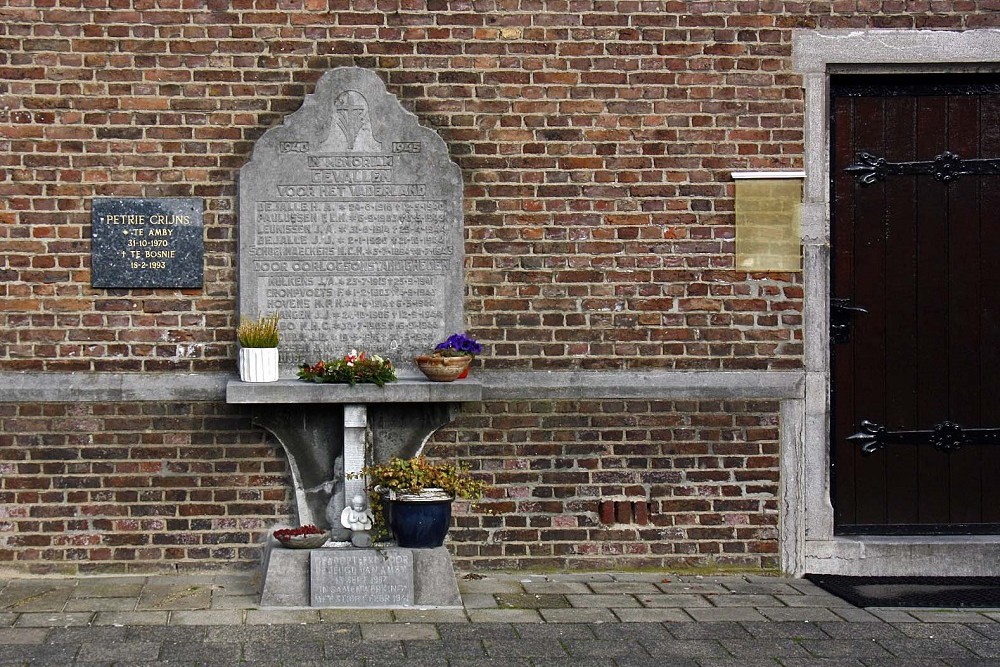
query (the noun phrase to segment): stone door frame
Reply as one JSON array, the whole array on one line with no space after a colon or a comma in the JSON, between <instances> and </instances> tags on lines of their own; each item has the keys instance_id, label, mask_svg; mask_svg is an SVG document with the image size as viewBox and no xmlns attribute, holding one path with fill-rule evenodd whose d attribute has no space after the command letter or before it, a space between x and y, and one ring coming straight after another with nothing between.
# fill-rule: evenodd
<instances>
[{"instance_id":1,"label":"stone door frame","mask_svg":"<svg viewBox=\"0 0 1000 667\"><path fill-rule=\"evenodd\" d=\"M803 77L805 120L805 175L802 211L803 266L805 289L805 396L800 411L783 409L782 458L782 567L791 574L826 573L869 576L895 574L1000 575L1000 536L911 537L907 536L835 536L830 481L829 439L830 377L829 332L830 255L829 118L829 76L838 73L919 73L1000 70L1000 29L966 31L890 30L799 31L793 36L792 69Z\"/></svg>"}]
</instances>

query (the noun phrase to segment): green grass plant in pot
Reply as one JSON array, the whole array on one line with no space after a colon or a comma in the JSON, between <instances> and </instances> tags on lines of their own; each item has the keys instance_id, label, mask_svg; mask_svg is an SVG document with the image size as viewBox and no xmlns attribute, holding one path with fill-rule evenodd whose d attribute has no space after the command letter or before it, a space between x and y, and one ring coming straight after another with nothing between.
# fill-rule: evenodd
<instances>
[{"instance_id":1,"label":"green grass plant in pot","mask_svg":"<svg viewBox=\"0 0 1000 667\"><path fill-rule=\"evenodd\" d=\"M243 382L270 382L277 381L279 376L278 364L279 324L279 317L277 313L263 316L256 319L242 318L237 330L237 336L240 346L238 361L240 377Z\"/></svg>"},{"instance_id":2,"label":"green grass plant in pot","mask_svg":"<svg viewBox=\"0 0 1000 667\"><path fill-rule=\"evenodd\" d=\"M450 524L452 501L456 498L479 500L487 487L487 483L472 476L466 464L434 463L420 456L410 459L393 458L383 464L366 466L358 476L366 478L373 511L376 518L375 538L386 537L386 522L399 547L414 548L433 548L442 546Z\"/></svg>"}]
</instances>

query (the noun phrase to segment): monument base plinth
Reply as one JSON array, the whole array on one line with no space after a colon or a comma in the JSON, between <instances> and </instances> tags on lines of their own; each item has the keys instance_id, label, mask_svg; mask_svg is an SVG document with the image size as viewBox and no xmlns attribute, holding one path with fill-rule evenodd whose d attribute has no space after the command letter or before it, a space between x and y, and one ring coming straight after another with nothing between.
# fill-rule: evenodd
<instances>
[{"instance_id":1,"label":"monument base plinth","mask_svg":"<svg viewBox=\"0 0 1000 667\"><path fill-rule=\"evenodd\" d=\"M380 549L326 548L307 550L286 549L272 543L266 546L260 607L365 608L409 608L414 607L461 608L462 604L450 555L444 547L429 549L410 549L390 547Z\"/></svg>"}]
</instances>

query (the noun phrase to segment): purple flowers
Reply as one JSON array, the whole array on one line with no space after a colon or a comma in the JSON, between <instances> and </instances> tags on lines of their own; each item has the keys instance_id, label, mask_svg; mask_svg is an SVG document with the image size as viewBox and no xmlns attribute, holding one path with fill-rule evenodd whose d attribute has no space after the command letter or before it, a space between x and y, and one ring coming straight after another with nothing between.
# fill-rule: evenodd
<instances>
[{"instance_id":1,"label":"purple flowers","mask_svg":"<svg viewBox=\"0 0 1000 667\"><path fill-rule=\"evenodd\" d=\"M472 356L479 355L482 351L482 345L472 338L463 333L457 333L452 335L445 341L439 344L435 347L435 351L455 355L460 354Z\"/></svg>"}]
</instances>

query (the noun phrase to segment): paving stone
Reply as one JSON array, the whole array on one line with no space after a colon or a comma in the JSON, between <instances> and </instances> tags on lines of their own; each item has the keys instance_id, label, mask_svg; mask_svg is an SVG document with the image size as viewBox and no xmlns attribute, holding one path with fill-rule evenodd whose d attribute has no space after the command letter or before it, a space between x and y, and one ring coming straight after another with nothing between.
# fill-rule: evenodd
<instances>
[{"instance_id":1,"label":"paving stone","mask_svg":"<svg viewBox=\"0 0 1000 667\"><path fill-rule=\"evenodd\" d=\"M192 583L177 585L147 585L143 590L136 609L149 611L170 610L188 610L209 609L211 605L211 586L206 583Z\"/></svg>"},{"instance_id":2,"label":"paving stone","mask_svg":"<svg viewBox=\"0 0 1000 667\"><path fill-rule=\"evenodd\" d=\"M301 640L328 642L343 644L360 643L362 640L360 624L322 622L315 624L274 626L281 629L281 634L285 641L303 641Z\"/></svg>"},{"instance_id":3,"label":"paving stone","mask_svg":"<svg viewBox=\"0 0 1000 667\"><path fill-rule=\"evenodd\" d=\"M590 589L595 593L600 594L658 594L662 592L654 583L644 582L614 581L616 582L593 582L589 584Z\"/></svg>"},{"instance_id":4,"label":"paving stone","mask_svg":"<svg viewBox=\"0 0 1000 667\"><path fill-rule=\"evenodd\" d=\"M697 621L712 621L761 622L767 620L762 614L755 609L748 607L732 607L730 608L687 608L685 611Z\"/></svg>"},{"instance_id":5,"label":"paving stone","mask_svg":"<svg viewBox=\"0 0 1000 667\"><path fill-rule=\"evenodd\" d=\"M17 620L14 627L24 628L29 627L49 627L53 628L75 626L84 626L90 624L91 620L95 615L91 612L56 613L36 612L30 613L22 613Z\"/></svg>"},{"instance_id":6,"label":"paving stone","mask_svg":"<svg viewBox=\"0 0 1000 667\"><path fill-rule=\"evenodd\" d=\"M467 593L487 593L491 594L500 593L520 593L524 590L517 579L508 577L485 576L483 579L466 579L462 577L458 578L459 591L463 596Z\"/></svg>"},{"instance_id":7,"label":"paving stone","mask_svg":"<svg viewBox=\"0 0 1000 667\"><path fill-rule=\"evenodd\" d=\"M748 582L744 581L742 582L726 582L722 585L732 592L742 595L801 595L800 591L792 586L786 581L754 581Z\"/></svg>"},{"instance_id":8,"label":"paving stone","mask_svg":"<svg viewBox=\"0 0 1000 667\"><path fill-rule=\"evenodd\" d=\"M698 662L699 667L777 667L779 664L778 659L774 658L757 657L753 659L741 658L712 658L700 659Z\"/></svg>"},{"instance_id":9,"label":"paving stone","mask_svg":"<svg viewBox=\"0 0 1000 667\"><path fill-rule=\"evenodd\" d=\"M663 593L675 595L694 595L710 593L711 594L729 594L729 590L720 584L706 583L672 582L658 584L658 587Z\"/></svg>"},{"instance_id":10,"label":"paving stone","mask_svg":"<svg viewBox=\"0 0 1000 667\"><path fill-rule=\"evenodd\" d=\"M157 660L161 645L157 642L126 642L122 640L117 642L85 642L81 644L77 657L77 662L118 662L126 664L132 664L145 660Z\"/></svg>"},{"instance_id":11,"label":"paving stone","mask_svg":"<svg viewBox=\"0 0 1000 667\"><path fill-rule=\"evenodd\" d=\"M322 642L306 641L300 641L290 642L286 641L266 644L243 643L243 660L251 665L280 663L294 665L307 660L321 660L325 658L324 646ZM344 656L350 658L356 656Z\"/></svg>"},{"instance_id":12,"label":"paving stone","mask_svg":"<svg viewBox=\"0 0 1000 667\"><path fill-rule=\"evenodd\" d=\"M76 653L78 649L78 645L62 644L17 644L4 646L0 656L0 664L7 665L14 665L29 664L33 666L62 666L72 664Z\"/></svg>"},{"instance_id":13,"label":"paving stone","mask_svg":"<svg viewBox=\"0 0 1000 667\"><path fill-rule=\"evenodd\" d=\"M904 638L905 636L901 630L902 626L896 626L882 622L858 624L845 622L837 622L833 623L821 622L815 626L834 639L848 639L865 640L892 639Z\"/></svg>"},{"instance_id":14,"label":"paving stone","mask_svg":"<svg viewBox=\"0 0 1000 667\"><path fill-rule=\"evenodd\" d=\"M993 622L988 622L986 623L980 623L966 624L966 626L974 630L981 635L987 638L994 639L1000 639L1000 624Z\"/></svg>"},{"instance_id":15,"label":"paving stone","mask_svg":"<svg viewBox=\"0 0 1000 667\"><path fill-rule=\"evenodd\" d=\"M1000 640L977 639L969 640L964 639L959 642L962 646L978 656L986 658L1000 658Z\"/></svg>"},{"instance_id":16,"label":"paving stone","mask_svg":"<svg viewBox=\"0 0 1000 667\"><path fill-rule=\"evenodd\" d=\"M392 622L394 618L392 610L384 609L319 609L321 623L383 623Z\"/></svg>"},{"instance_id":17,"label":"paving stone","mask_svg":"<svg viewBox=\"0 0 1000 667\"><path fill-rule=\"evenodd\" d=\"M894 623L919 622L920 621L903 610L891 608L868 607L866 610L884 622Z\"/></svg>"},{"instance_id":18,"label":"paving stone","mask_svg":"<svg viewBox=\"0 0 1000 667\"><path fill-rule=\"evenodd\" d=\"M595 594L593 595L567 595L566 598L573 607L585 608L590 607L618 608L635 607L640 607L641 605L635 597L625 594L616 595L606 594L601 595Z\"/></svg>"},{"instance_id":19,"label":"paving stone","mask_svg":"<svg viewBox=\"0 0 1000 667\"><path fill-rule=\"evenodd\" d=\"M58 628L48 630L38 629L24 630L24 632L40 633L47 634L46 642L54 643L80 644L84 642L104 642L108 643L128 641L127 629L123 627L102 626L98 627L89 625ZM0 638L0 646L5 642Z\"/></svg>"},{"instance_id":20,"label":"paving stone","mask_svg":"<svg viewBox=\"0 0 1000 667\"><path fill-rule=\"evenodd\" d=\"M283 624L271 625L259 625L248 623L242 626L214 626L205 628L205 642L210 643L236 643L245 642L264 643L279 642L284 640L286 636L286 628ZM192 631L193 629L177 627L171 627L166 629L175 632ZM296 630L304 630L308 628L295 625ZM360 641L360 629L355 637Z\"/></svg>"},{"instance_id":21,"label":"paving stone","mask_svg":"<svg viewBox=\"0 0 1000 667\"><path fill-rule=\"evenodd\" d=\"M830 610L825 608L811 607L798 608L778 607L761 607L757 609L767 618L774 621L807 621L811 622L828 621L836 621L839 617Z\"/></svg>"},{"instance_id":22,"label":"paving stone","mask_svg":"<svg viewBox=\"0 0 1000 667\"><path fill-rule=\"evenodd\" d=\"M151 625L149 626L132 626L124 628L113 628L117 630L122 629L126 632L127 641L154 641L163 643L176 642L206 642L208 628L192 626L167 626ZM228 629L237 632L243 631L243 626L224 626Z\"/></svg>"},{"instance_id":23,"label":"paving stone","mask_svg":"<svg viewBox=\"0 0 1000 667\"><path fill-rule=\"evenodd\" d=\"M681 624L643 623L627 622L610 624L592 625L591 629L598 639L613 641L627 641L631 642L646 639L653 641L665 641L674 636L667 629Z\"/></svg>"},{"instance_id":24,"label":"paving stone","mask_svg":"<svg viewBox=\"0 0 1000 667\"><path fill-rule=\"evenodd\" d=\"M362 641L345 643L333 642L324 642L325 658L338 660L353 659L364 659L368 665L374 665L379 667L392 661L400 661L400 665L405 658L402 641L384 640L386 641ZM412 661L408 661L411 667L414 667Z\"/></svg>"},{"instance_id":25,"label":"paving stone","mask_svg":"<svg viewBox=\"0 0 1000 667\"><path fill-rule=\"evenodd\" d=\"M450 667L529 667L533 664L527 658L512 658L508 657L500 658L478 658L452 657L449 662Z\"/></svg>"},{"instance_id":26,"label":"paving stone","mask_svg":"<svg viewBox=\"0 0 1000 667\"><path fill-rule=\"evenodd\" d=\"M129 626L130 625L167 625L169 618L169 612L165 611L133 611L129 612L109 611L101 611L94 614L93 625Z\"/></svg>"},{"instance_id":27,"label":"paving stone","mask_svg":"<svg viewBox=\"0 0 1000 667\"><path fill-rule=\"evenodd\" d=\"M5 612L0 612L0 627L9 627L13 625L16 620L17 616L15 613Z\"/></svg>"},{"instance_id":28,"label":"paving stone","mask_svg":"<svg viewBox=\"0 0 1000 667\"><path fill-rule=\"evenodd\" d=\"M709 601L713 606L720 607L782 607L786 606L775 597L769 595L747 594L749 595L737 594L730 594L728 595L706 595L705 599Z\"/></svg>"},{"instance_id":29,"label":"paving stone","mask_svg":"<svg viewBox=\"0 0 1000 667\"><path fill-rule=\"evenodd\" d=\"M589 585L583 582L541 581L522 582L523 589L528 593L533 594L541 594L545 593L554 594L587 594L591 592Z\"/></svg>"},{"instance_id":30,"label":"paving stone","mask_svg":"<svg viewBox=\"0 0 1000 667\"><path fill-rule=\"evenodd\" d=\"M616 617L623 622L690 622L694 619L682 609L670 608L646 608L640 609L626 608L612 609Z\"/></svg>"},{"instance_id":31,"label":"paving stone","mask_svg":"<svg viewBox=\"0 0 1000 667\"><path fill-rule=\"evenodd\" d=\"M414 623L468 623L469 619L463 609L429 609L425 610L415 609L399 609L394 611L394 620L401 622Z\"/></svg>"},{"instance_id":32,"label":"paving stone","mask_svg":"<svg viewBox=\"0 0 1000 667\"><path fill-rule=\"evenodd\" d=\"M879 640L879 644L900 658L945 657L967 657L974 655L954 641L947 639L922 639L908 638L906 639L889 639Z\"/></svg>"},{"instance_id":33,"label":"paving stone","mask_svg":"<svg viewBox=\"0 0 1000 667\"><path fill-rule=\"evenodd\" d=\"M577 623L581 622L594 623L616 623L620 620L610 609L596 608L584 609L576 608L571 608L569 609L541 609L539 612L546 623Z\"/></svg>"},{"instance_id":34,"label":"paving stone","mask_svg":"<svg viewBox=\"0 0 1000 667\"><path fill-rule=\"evenodd\" d=\"M72 590L71 598L92 598L96 597L119 598L132 598L134 603L138 599L145 585L145 578L130 577L132 578L103 578L96 580L81 579Z\"/></svg>"},{"instance_id":35,"label":"paving stone","mask_svg":"<svg viewBox=\"0 0 1000 667\"><path fill-rule=\"evenodd\" d=\"M579 639L592 640L597 638L588 622L578 622L574 624L557 624L553 625L543 624L515 624L514 628L521 638L534 640L543 639L558 641L565 639Z\"/></svg>"},{"instance_id":36,"label":"paving stone","mask_svg":"<svg viewBox=\"0 0 1000 667\"><path fill-rule=\"evenodd\" d=\"M882 623L883 620L872 614L868 610L853 607L835 607L830 610L844 621L854 623Z\"/></svg>"},{"instance_id":37,"label":"paving stone","mask_svg":"<svg viewBox=\"0 0 1000 667\"><path fill-rule=\"evenodd\" d=\"M653 656L649 657L641 656L624 656L614 658L615 664L619 667L699 667L702 661L695 662L694 659L675 656Z\"/></svg>"},{"instance_id":38,"label":"paving stone","mask_svg":"<svg viewBox=\"0 0 1000 667\"><path fill-rule=\"evenodd\" d=\"M789 595L778 594L774 596L784 604L791 607L818 607L831 608L840 607L855 608L853 605L841 599L831 595L803 595L805 594Z\"/></svg>"},{"instance_id":39,"label":"paving stone","mask_svg":"<svg viewBox=\"0 0 1000 667\"><path fill-rule=\"evenodd\" d=\"M615 581L615 575L610 573L584 572L582 573L563 573L558 575L559 581L582 582L600 582Z\"/></svg>"},{"instance_id":40,"label":"paving stone","mask_svg":"<svg viewBox=\"0 0 1000 667\"><path fill-rule=\"evenodd\" d=\"M180 610L170 612L169 625L238 625L242 623L243 615L243 610Z\"/></svg>"},{"instance_id":41,"label":"paving stone","mask_svg":"<svg viewBox=\"0 0 1000 667\"><path fill-rule=\"evenodd\" d=\"M485 609L498 607L498 602L493 594L485 593L468 593L461 595L462 599L463 607L467 609Z\"/></svg>"},{"instance_id":42,"label":"paving stone","mask_svg":"<svg viewBox=\"0 0 1000 667\"><path fill-rule=\"evenodd\" d=\"M644 648L631 642L617 642L575 639L562 640L562 645L571 656L575 658L627 656L648 655Z\"/></svg>"},{"instance_id":43,"label":"paving stone","mask_svg":"<svg viewBox=\"0 0 1000 667\"><path fill-rule=\"evenodd\" d=\"M57 583L27 581L23 582L12 582L0 592L0 611L19 612L31 612L62 611L73 590L73 582Z\"/></svg>"},{"instance_id":44,"label":"paving stone","mask_svg":"<svg viewBox=\"0 0 1000 667\"><path fill-rule=\"evenodd\" d=\"M665 624L666 629L673 636L678 639L748 639L752 637L751 633L739 623L731 622L705 622L697 623Z\"/></svg>"},{"instance_id":45,"label":"paving stone","mask_svg":"<svg viewBox=\"0 0 1000 667\"><path fill-rule=\"evenodd\" d=\"M946 665L950 667L955 664L952 660L944 660L936 658L924 658L918 659L912 658L908 658L905 663L905 667L945 667ZM866 667L900 667L900 662L898 658L869 658L864 660ZM975 667L984 667L983 662L977 662Z\"/></svg>"},{"instance_id":46,"label":"paving stone","mask_svg":"<svg viewBox=\"0 0 1000 667\"><path fill-rule=\"evenodd\" d=\"M757 638L753 639L720 639L719 642L729 653L738 658L749 659L765 656L772 658L785 657L805 657L810 655L796 640L772 638L768 639Z\"/></svg>"},{"instance_id":47,"label":"paving stone","mask_svg":"<svg viewBox=\"0 0 1000 667\"><path fill-rule=\"evenodd\" d=\"M396 641L405 640L438 639L439 635L434 625L423 623L403 623L399 624L361 624L362 638L366 641Z\"/></svg>"},{"instance_id":48,"label":"paving stone","mask_svg":"<svg viewBox=\"0 0 1000 667\"><path fill-rule=\"evenodd\" d=\"M804 639L828 639L829 635L822 630L817 624L807 621L770 621L768 622L745 622L741 624L751 636L759 638L782 638L799 640Z\"/></svg>"},{"instance_id":49,"label":"paving stone","mask_svg":"<svg viewBox=\"0 0 1000 667\"><path fill-rule=\"evenodd\" d=\"M875 641L869 640L843 640L839 639L821 640L806 639L801 641L802 646L815 657L838 658L849 658L890 657L892 654Z\"/></svg>"},{"instance_id":50,"label":"paving stone","mask_svg":"<svg viewBox=\"0 0 1000 667\"><path fill-rule=\"evenodd\" d=\"M728 653L718 641L708 640L640 640L639 642L651 656L659 658L681 657L688 658L730 657Z\"/></svg>"},{"instance_id":51,"label":"paving stone","mask_svg":"<svg viewBox=\"0 0 1000 667\"><path fill-rule=\"evenodd\" d=\"M655 595L638 595L637 597L644 606L660 608L669 607L677 608L686 607L709 607L713 606L702 596L698 595L664 594L657 594Z\"/></svg>"},{"instance_id":52,"label":"paving stone","mask_svg":"<svg viewBox=\"0 0 1000 667\"><path fill-rule=\"evenodd\" d=\"M481 622L488 623L509 623L542 622L542 618L537 610L523 609L469 609L467 612L470 619L473 623Z\"/></svg>"},{"instance_id":53,"label":"paving stone","mask_svg":"<svg viewBox=\"0 0 1000 667\"><path fill-rule=\"evenodd\" d=\"M808 595L825 594L829 594L829 593L808 579L791 579L787 581L788 585L802 593Z\"/></svg>"},{"instance_id":54,"label":"paving stone","mask_svg":"<svg viewBox=\"0 0 1000 667\"><path fill-rule=\"evenodd\" d=\"M792 657L780 660L783 667L864 667L866 664L857 659L851 658L821 658L817 657L801 658ZM905 667L900 664L895 667Z\"/></svg>"},{"instance_id":55,"label":"paving stone","mask_svg":"<svg viewBox=\"0 0 1000 667\"><path fill-rule=\"evenodd\" d=\"M488 623L480 625L442 625L437 629L442 640L450 641L493 639L517 639L521 637L519 630L523 626L517 625Z\"/></svg>"},{"instance_id":56,"label":"paving stone","mask_svg":"<svg viewBox=\"0 0 1000 667\"><path fill-rule=\"evenodd\" d=\"M924 623L939 624L968 623L973 623L982 622L983 616L977 612L969 611L947 610L931 610L927 611L912 609L907 612L919 620Z\"/></svg>"},{"instance_id":57,"label":"paving stone","mask_svg":"<svg viewBox=\"0 0 1000 667\"><path fill-rule=\"evenodd\" d=\"M450 656L462 656L466 658L485 658L486 654L481 641L473 640L465 640L456 642L428 641L404 641L403 646L407 660L414 661L418 664L425 661L434 661L438 664L445 664Z\"/></svg>"},{"instance_id":58,"label":"paving stone","mask_svg":"<svg viewBox=\"0 0 1000 667\"><path fill-rule=\"evenodd\" d=\"M79 612L88 611L92 612L103 611L130 611L135 610L137 602L136 598L111 598L91 597L89 598L73 598L67 601L64 607L64 611L69 612Z\"/></svg>"},{"instance_id":59,"label":"paving stone","mask_svg":"<svg viewBox=\"0 0 1000 667\"><path fill-rule=\"evenodd\" d=\"M519 657L542 658L568 657L568 654L560 642L542 639L538 640L522 639L515 640L485 639L483 641L487 656L496 658L501 657Z\"/></svg>"},{"instance_id":60,"label":"paving stone","mask_svg":"<svg viewBox=\"0 0 1000 667\"><path fill-rule=\"evenodd\" d=\"M260 598L258 594L252 595L236 595L212 596L211 601L210 608L214 610L220 610L231 609L244 610L258 607Z\"/></svg>"},{"instance_id":61,"label":"paving stone","mask_svg":"<svg viewBox=\"0 0 1000 667\"><path fill-rule=\"evenodd\" d=\"M962 624L928 623L918 623L916 624L899 624L898 628L901 634L907 637L933 639L937 638L959 640L983 640L983 635L971 627Z\"/></svg>"},{"instance_id":62,"label":"paving stone","mask_svg":"<svg viewBox=\"0 0 1000 667\"><path fill-rule=\"evenodd\" d=\"M45 642L47 637L51 632L45 628L0 628L0 646L19 644L37 644Z\"/></svg>"},{"instance_id":63,"label":"paving stone","mask_svg":"<svg viewBox=\"0 0 1000 667\"><path fill-rule=\"evenodd\" d=\"M258 609L256 610L247 610L245 624L252 625L289 624L310 623L318 623L320 619L319 610L289 610L267 609Z\"/></svg>"},{"instance_id":64,"label":"paving stone","mask_svg":"<svg viewBox=\"0 0 1000 667\"><path fill-rule=\"evenodd\" d=\"M502 593L495 596L500 609L550 609L567 608L571 606L565 595L555 594Z\"/></svg>"}]
</instances>

